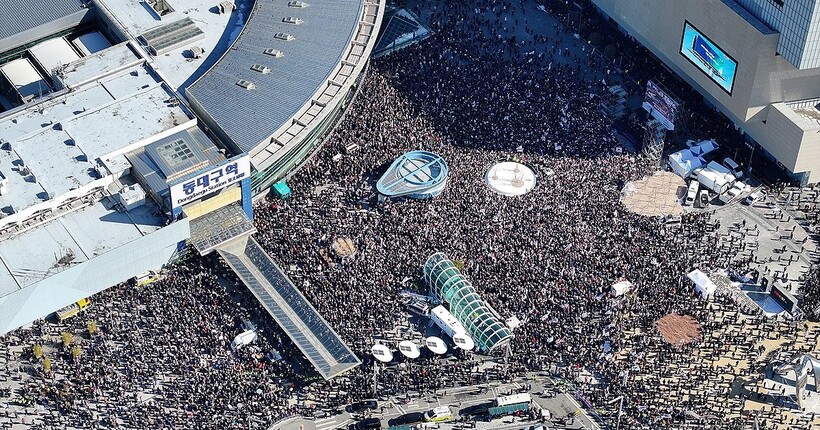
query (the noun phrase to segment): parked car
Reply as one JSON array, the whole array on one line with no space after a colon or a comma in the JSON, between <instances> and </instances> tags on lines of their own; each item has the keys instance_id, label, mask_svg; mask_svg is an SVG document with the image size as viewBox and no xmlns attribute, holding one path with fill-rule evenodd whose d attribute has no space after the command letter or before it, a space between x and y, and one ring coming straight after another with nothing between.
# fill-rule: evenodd
<instances>
[{"instance_id":1,"label":"parked car","mask_svg":"<svg viewBox=\"0 0 820 430\"><path fill-rule=\"evenodd\" d=\"M368 418L356 423L349 425L348 430L359 430L380 429L381 427L381 421L376 418Z\"/></svg>"},{"instance_id":2,"label":"parked car","mask_svg":"<svg viewBox=\"0 0 820 430\"><path fill-rule=\"evenodd\" d=\"M766 196L764 192L759 190L759 191L754 192L748 196L744 199L743 204L747 205L751 205L755 203L763 200Z\"/></svg>"},{"instance_id":3,"label":"parked car","mask_svg":"<svg viewBox=\"0 0 820 430\"><path fill-rule=\"evenodd\" d=\"M353 403L345 408L346 411L350 413L355 413L371 409L375 409L379 406L377 400L373 399L369 399L358 402Z\"/></svg>"},{"instance_id":4,"label":"parked car","mask_svg":"<svg viewBox=\"0 0 820 430\"><path fill-rule=\"evenodd\" d=\"M420 423L424 421L424 414L420 412L413 412L411 413L407 413L398 417L389 420L388 424L391 426L410 425Z\"/></svg>"}]
</instances>

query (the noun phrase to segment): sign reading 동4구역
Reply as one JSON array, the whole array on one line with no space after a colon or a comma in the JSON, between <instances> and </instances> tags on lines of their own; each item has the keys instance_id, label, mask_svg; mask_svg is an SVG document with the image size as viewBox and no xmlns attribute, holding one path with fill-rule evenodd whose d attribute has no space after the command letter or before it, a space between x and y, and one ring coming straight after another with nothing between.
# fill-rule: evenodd
<instances>
[{"instance_id":1,"label":"sign reading \ub3d94\uad6c\uc5ed","mask_svg":"<svg viewBox=\"0 0 820 430\"><path fill-rule=\"evenodd\" d=\"M250 156L244 156L244 157L234 160L228 162L196 176L171 186L170 191L171 202L173 207L178 207L218 190L249 177L251 173Z\"/></svg>"}]
</instances>

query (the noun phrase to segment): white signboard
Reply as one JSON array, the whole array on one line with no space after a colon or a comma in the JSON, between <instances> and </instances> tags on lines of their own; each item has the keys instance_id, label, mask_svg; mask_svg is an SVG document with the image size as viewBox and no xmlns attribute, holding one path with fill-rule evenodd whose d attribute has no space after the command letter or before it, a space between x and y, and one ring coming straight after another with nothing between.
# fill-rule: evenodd
<instances>
[{"instance_id":1,"label":"white signboard","mask_svg":"<svg viewBox=\"0 0 820 430\"><path fill-rule=\"evenodd\" d=\"M228 186L250 177L251 173L250 157L246 156L216 167L211 170L172 186L170 190L171 203L173 207L178 207L193 201L210 193Z\"/></svg>"}]
</instances>

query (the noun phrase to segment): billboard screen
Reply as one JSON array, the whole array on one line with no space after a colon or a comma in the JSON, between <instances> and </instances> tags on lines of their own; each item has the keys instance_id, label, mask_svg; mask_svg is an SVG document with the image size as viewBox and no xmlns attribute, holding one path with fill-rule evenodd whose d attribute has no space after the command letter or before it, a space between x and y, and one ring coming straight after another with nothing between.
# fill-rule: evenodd
<instances>
[{"instance_id":1,"label":"billboard screen","mask_svg":"<svg viewBox=\"0 0 820 430\"><path fill-rule=\"evenodd\" d=\"M650 80L647 84L646 92L642 107L664 126L668 130L674 130L674 124L675 112L679 104L657 85L657 84Z\"/></svg>"},{"instance_id":2,"label":"billboard screen","mask_svg":"<svg viewBox=\"0 0 820 430\"><path fill-rule=\"evenodd\" d=\"M738 63L686 20L684 28L680 52L681 54L708 76L725 91L731 95Z\"/></svg>"},{"instance_id":3,"label":"billboard screen","mask_svg":"<svg viewBox=\"0 0 820 430\"><path fill-rule=\"evenodd\" d=\"M250 157L246 155L242 157L232 159L207 171L200 173L193 177L175 184L170 187L170 191L171 203L173 207L178 207L186 204L217 190L238 182L245 178L250 177L251 173Z\"/></svg>"}]
</instances>

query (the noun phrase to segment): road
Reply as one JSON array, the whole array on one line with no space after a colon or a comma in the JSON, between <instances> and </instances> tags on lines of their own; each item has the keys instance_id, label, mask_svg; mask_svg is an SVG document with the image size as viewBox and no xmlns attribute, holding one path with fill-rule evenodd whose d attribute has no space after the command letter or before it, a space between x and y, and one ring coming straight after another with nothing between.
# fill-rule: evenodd
<instances>
[{"instance_id":1,"label":"road","mask_svg":"<svg viewBox=\"0 0 820 430\"><path fill-rule=\"evenodd\" d=\"M388 421L406 413L427 411L438 406L447 405L451 407L456 421L460 418L457 413L461 408L490 402L499 396L520 392L526 384L532 384L529 391L535 403L550 412L553 418L566 416L570 414L575 415L574 423L560 426L559 428L578 430L582 429L597 430L601 428L589 418L575 399L570 395L558 392L553 396L543 397L538 394L554 391L555 382L548 377L532 374L525 378L509 383L490 383L437 391L435 395L431 394L421 397L406 398L394 395L379 403L380 409L367 416L351 416L347 411L334 416L316 419L298 418L274 426L269 430L333 430L343 428L366 417L376 417L382 421L382 428L389 428ZM489 422L477 421L475 428L479 430L506 430L521 429L539 422L522 418L504 417ZM438 428L444 430L463 428L459 423L441 423Z\"/></svg>"}]
</instances>

